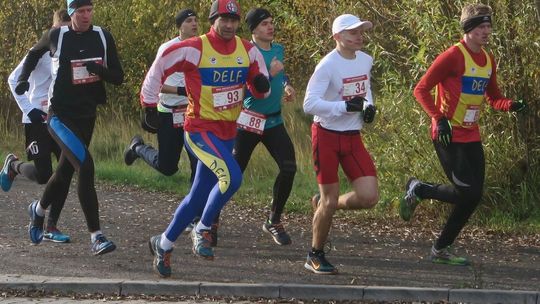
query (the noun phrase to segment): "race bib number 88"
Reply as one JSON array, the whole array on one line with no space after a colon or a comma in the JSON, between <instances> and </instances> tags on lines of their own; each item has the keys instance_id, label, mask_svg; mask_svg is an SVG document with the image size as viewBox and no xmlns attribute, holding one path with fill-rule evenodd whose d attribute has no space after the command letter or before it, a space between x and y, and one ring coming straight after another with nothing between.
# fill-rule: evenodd
<instances>
[{"instance_id":1,"label":"race bib number 88","mask_svg":"<svg viewBox=\"0 0 540 304\"><path fill-rule=\"evenodd\" d=\"M240 114L237 120L237 126L240 128L260 135L263 134L266 121L266 117L262 114L251 111L244 109Z\"/></svg>"}]
</instances>

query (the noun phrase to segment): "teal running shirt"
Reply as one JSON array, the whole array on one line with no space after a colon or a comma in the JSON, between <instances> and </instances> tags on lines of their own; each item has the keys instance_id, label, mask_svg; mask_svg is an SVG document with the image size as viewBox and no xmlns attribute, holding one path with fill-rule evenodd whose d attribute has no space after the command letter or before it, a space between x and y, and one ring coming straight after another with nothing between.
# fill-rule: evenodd
<instances>
[{"instance_id":1,"label":"teal running shirt","mask_svg":"<svg viewBox=\"0 0 540 304\"><path fill-rule=\"evenodd\" d=\"M283 123L282 114L268 116L269 114L281 113L281 102L284 90L284 71L281 71L271 79L271 93L266 99L256 99L248 92L244 101L244 107L252 111L266 115L268 115L265 126L265 130L271 128ZM282 45L272 42L270 50L264 50L257 46L257 47L262 54L264 58L268 72L270 69L270 64L274 57L283 63L284 57L284 49Z\"/></svg>"}]
</instances>

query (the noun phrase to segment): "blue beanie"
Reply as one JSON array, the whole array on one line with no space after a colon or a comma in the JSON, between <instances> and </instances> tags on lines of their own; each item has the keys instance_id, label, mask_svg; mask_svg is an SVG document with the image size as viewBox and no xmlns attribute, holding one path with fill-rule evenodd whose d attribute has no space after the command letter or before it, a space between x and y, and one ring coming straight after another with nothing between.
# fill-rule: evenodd
<instances>
[{"instance_id":1,"label":"blue beanie","mask_svg":"<svg viewBox=\"0 0 540 304\"><path fill-rule=\"evenodd\" d=\"M80 7L87 5L93 5L91 0L67 0L67 11L69 16L72 16L75 11Z\"/></svg>"}]
</instances>

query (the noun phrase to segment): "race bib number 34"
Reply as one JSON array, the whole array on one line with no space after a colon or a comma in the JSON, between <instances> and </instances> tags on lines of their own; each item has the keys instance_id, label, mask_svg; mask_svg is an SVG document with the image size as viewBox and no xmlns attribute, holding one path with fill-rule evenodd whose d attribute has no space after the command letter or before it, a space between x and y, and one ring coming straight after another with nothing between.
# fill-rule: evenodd
<instances>
[{"instance_id":1,"label":"race bib number 34","mask_svg":"<svg viewBox=\"0 0 540 304\"><path fill-rule=\"evenodd\" d=\"M212 88L212 92L214 107L217 111L221 111L236 107L243 101L243 95L244 89L242 84L238 84L233 86L219 87Z\"/></svg>"},{"instance_id":2,"label":"race bib number 34","mask_svg":"<svg viewBox=\"0 0 540 304\"><path fill-rule=\"evenodd\" d=\"M265 115L244 109L240 114L237 120L237 126L242 129L258 134L263 134L264 129L266 121Z\"/></svg>"},{"instance_id":3,"label":"race bib number 34","mask_svg":"<svg viewBox=\"0 0 540 304\"><path fill-rule=\"evenodd\" d=\"M364 97L367 95L367 83L368 79L367 75L362 75L360 76L352 77L343 79L343 99L347 101L357 96Z\"/></svg>"},{"instance_id":4,"label":"race bib number 34","mask_svg":"<svg viewBox=\"0 0 540 304\"><path fill-rule=\"evenodd\" d=\"M96 58L92 58L76 60L71 60L72 78L72 82L74 85L91 83L96 82L100 80L99 76L94 74L90 74L84 65L87 62L93 61L99 64L103 64L103 59L98 57Z\"/></svg>"}]
</instances>

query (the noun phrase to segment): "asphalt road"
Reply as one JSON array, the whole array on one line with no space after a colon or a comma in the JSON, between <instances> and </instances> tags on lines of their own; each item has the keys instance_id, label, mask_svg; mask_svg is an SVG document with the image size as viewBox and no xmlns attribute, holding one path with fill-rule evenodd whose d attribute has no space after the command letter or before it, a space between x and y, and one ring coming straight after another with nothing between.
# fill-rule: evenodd
<instances>
[{"instance_id":1,"label":"asphalt road","mask_svg":"<svg viewBox=\"0 0 540 304\"><path fill-rule=\"evenodd\" d=\"M294 215L284 218L294 243L284 247L276 245L261 229L266 211L236 206L233 202L224 209L218 246L215 250L216 257L214 261L201 260L191 253L191 242L187 235L182 235L176 242L172 260L173 274L171 280L230 283L306 284L462 288L492 289L538 291L540 284L540 246L537 235L499 235L474 227L467 227L458 241L458 251L472 258L472 266L462 267L431 264L428 258L429 249L441 223L414 221L410 224L404 224L393 214L381 220L369 217L353 220L346 214L337 215L331 232L332 250L326 257L339 268L340 274L333 276L319 276L306 271L303 266L311 237L311 215ZM98 186L102 228L108 237L119 246L115 252L97 258L90 254L90 242L84 218L75 193L70 193L58 227L71 236L73 241L68 244L43 243L39 245L31 245L27 234L28 217L26 210L29 202L40 196L42 188L18 176L10 192L0 192L0 274L37 275L51 277L82 277L131 280L153 280L157 278L151 267L152 260L147 243L150 236L160 233L165 229L180 199L170 194L147 192L127 187Z\"/></svg>"}]
</instances>

